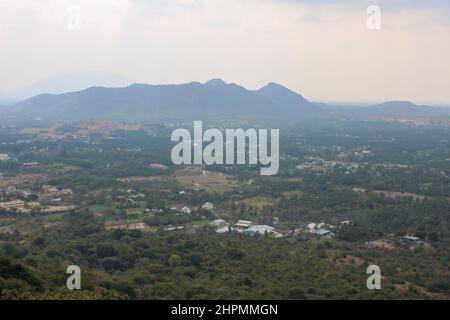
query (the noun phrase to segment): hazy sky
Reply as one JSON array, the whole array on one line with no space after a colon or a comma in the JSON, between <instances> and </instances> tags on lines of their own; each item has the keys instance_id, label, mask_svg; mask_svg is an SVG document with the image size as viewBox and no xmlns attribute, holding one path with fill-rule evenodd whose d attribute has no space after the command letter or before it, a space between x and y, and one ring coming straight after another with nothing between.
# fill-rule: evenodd
<instances>
[{"instance_id":1,"label":"hazy sky","mask_svg":"<svg viewBox=\"0 0 450 320\"><path fill-rule=\"evenodd\" d=\"M219 77L229 82L236 82L252 89L260 87L271 81L282 83L312 100L325 101L380 101L397 99L410 100L419 103L450 104L450 0L427 0L343 1L321 0L300 1L288 0L21 0L0 0L0 92L17 90L55 74L99 70L122 75L133 81L155 84L201 81ZM366 26L368 5L377 4L381 9L381 30L371 30ZM79 8L81 25L77 24L76 9Z\"/></svg>"}]
</instances>

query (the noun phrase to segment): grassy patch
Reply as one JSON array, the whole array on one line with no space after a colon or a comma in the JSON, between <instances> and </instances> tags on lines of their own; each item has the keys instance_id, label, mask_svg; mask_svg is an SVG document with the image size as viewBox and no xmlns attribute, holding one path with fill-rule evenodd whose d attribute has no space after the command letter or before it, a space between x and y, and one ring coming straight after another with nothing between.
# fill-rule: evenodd
<instances>
[{"instance_id":1,"label":"grassy patch","mask_svg":"<svg viewBox=\"0 0 450 320\"><path fill-rule=\"evenodd\" d=\"M57 221L61 220L65 213L59 213L55 214L43 215L43 218L44 222L50 222Z\"/></svg>"},{"instance_id":2,"label":"grassy patch","mask_svg":"<svg viewBox=\"0 0 450 320\"><path fill-rule=\"evenodd\" d=\"M134 223L143 222L144 217L144 213L142 210L138 209L132 209L126 211L127 215L126 220L127 223Z\"/></svg>"},{"instance_id":3,"label":"grassy patch","mask_svg":"<svg viewBox=\"0 0 450 320\"><path fill-rule=\"evenodd\" d=\"M89 206L89 211L95 214L104 212L109 209L108 208L106 205L100 204L96 204Z\"/></svg>"}]
</instances>

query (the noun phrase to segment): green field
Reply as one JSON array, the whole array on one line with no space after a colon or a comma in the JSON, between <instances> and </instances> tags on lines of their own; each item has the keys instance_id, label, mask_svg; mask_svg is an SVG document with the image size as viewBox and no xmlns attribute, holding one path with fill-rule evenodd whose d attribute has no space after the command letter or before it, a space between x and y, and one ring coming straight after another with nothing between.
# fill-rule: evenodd
<instances>
[{"instance_id":1,"label":"green field","mask_svg":"<svg viewBox=\"0 0 450 320\"><path fill-rule=\"evenodd\" d=\"M131 209L133 210L128 210L126 211L127 215L126 220L127 223L136 223L143 222L144 217L144 213L142 210L138 209Z\"/></svg>"}]
</instances>

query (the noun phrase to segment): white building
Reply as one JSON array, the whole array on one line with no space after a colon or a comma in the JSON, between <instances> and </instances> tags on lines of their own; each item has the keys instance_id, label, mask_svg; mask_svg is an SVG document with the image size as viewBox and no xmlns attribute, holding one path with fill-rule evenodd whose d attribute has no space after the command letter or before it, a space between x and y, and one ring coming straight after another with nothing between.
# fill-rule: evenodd
<instances>
[{"instance_id":1,"label":"white building","mask_svg":"<svg viewBox=\"0 0 450 320\"><path fill-rule=\"evenodd\" d=\"M7 154L0 154L0 161L5 161L10 159L9 155Z\"/></svg>"},{"instance_id":2,"label":"white building","mask_svg":"<svg viewBox=\"0 0 450 320\"><path fill-rule=\"evenodd\" d=\"M215 220L211 222L210 221L210 226L215 227L222 227L226 225L227 223L228 222L222 219L218 219L216 220Z\"/></svg>"},{"instance_id":3,"label":"white building","mask_svg":"<svg viewBox=\"0 0 450 320\"><path fill-rule=\"evenodd\" d=\"M231 232L233 231L233 228L228 227L230 226L225 226L223 227L222 227L216 230L216 234L217 233L221 234Z\"/></svg>"},{"instance_id":4,"label":"white building","mask_svg":"<svg viewBox=\"0 0 450 320\"><path fill-rule=\"evenodd\" d=\"M186 214L190 214L192 211L190 208L185 206L185 208L184 206L181 210L182 213Z\"/></svg>"},{"instance_id":5,"label":"white building","mask_svg":"<svg viewBox=\"0 0 450 320\"><path fill-rule=\"evenodd\" d=\"M248 230L253 230L258 233L261 234L270 233L274 231L274 227L269 226L265 225L256 225L258 226L253 226Z\"/></svg>"},{"instance_id":6,"label":"white building","mask_svg":"<svg viewBox=\"0 0 450 320\"><path fill-rule=\"evenodd\" d=\"M207 210L209 211L214 209L214 205L210 202L206 202L202 207L202 209Z\"/></svg>"},{"instance_id":7,"label":"white building","mask_svg":"<svg viewBox=\"0 0 450 320\"><path fill-rule=\"evenodd\" d=\"M250 227L252 223L251 221L245 220L240 220L236 223L236 227L242 229L246 229Z\"/></svg>"},{"instance_id":8,"label":"white building","mask_svg":"<svg viewBox=\"0 0 450 320\"><path fill-rule=\"evenodd\" d=\"M283 237L283 234L279 232L275 231L275 228L271 226L265 225L257 225L251 227L244 231L244 234L251 235L253 236L258 234L261 235L269 235L269 234L276 238L280 238Z\"/></svg>"}]
</instances>

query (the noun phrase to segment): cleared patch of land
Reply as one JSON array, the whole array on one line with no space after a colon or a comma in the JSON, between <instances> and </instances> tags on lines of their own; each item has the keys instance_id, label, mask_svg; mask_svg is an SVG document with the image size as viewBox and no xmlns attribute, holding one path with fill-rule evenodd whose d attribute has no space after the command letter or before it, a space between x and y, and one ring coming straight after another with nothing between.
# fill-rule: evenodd
<instances>
[{"instance_id":1,"label":"cleared patch of land","mask_svg":"<svg viewBox=\"0 0 450 320\"><path fill-rule=\"evenodd\" d=\"M271 206L275 205L275 199L266 197L258 196L259 197L254 197L245 199L242 201L240 201L246 205L246 206L253 207L258 209L262 209L264 207Z\"/></svg>"},{"instance_id":2,"label":"cleared patch of land","mask_svg":"<svg viewBox=\"0 0 450 320\"><path fill-rule=\"evenodd\" d=\"M426 197L425 196L412 193L404 192L383 191L377 190L373 190L372 193L379 196L383 196L387 198L412 198L415 200L422 200Z\"/></svg>"},{"instance_id":3,"label":"cleared patch of land","mask_svg":"<svg viewBox=\"0 0 450 320\"><path fill-rule=\"evenodd\" d=\"M115 221L112 221L105 223L105 229L110 230L122 229L131 230L139 230L145 232L155 232L159 229L158 228L151 226L150 226L143 222L126 223Z\"/></svg>"},{"instance_id":4,"label":"cleared patch of land","mask_svg":"<svg viewBox=\"0 0 450 320\"><path fill-rule=\"evenodd\" d=\"M129 176L131 177L118 178L117 180L122 183L144 182L150 182L157 181L166 180L169 178L165 176Z\"/></svg>"},{"instance_id":5,"label":"cleared patch of land","mask_svg":"<svg viewBox=\"0 0 450 320\"><path fill-rule=\"evenodd\" d=\"M52 125L52 126L44 128L25 128L20 131L21 134L36 136L43 139L64 139L73 136L86 136L93 133L97 133L108 134L120 130L129 132L142 130L151 133L152 129L149 125L137 123L135 124L130 124L113 121L82 121L69 125L58 123Z\"/></svg>"},{"instance_id":6,"label":"cleared patch of land","mask_svg":"<svg viewBox=\"0 0 450 320\"><path fill-rule=\"evenodd\" d=\"M369 242L367 242L363 245L367 248L375 249L388 250L394 250L395 248L395 246L393 244L381 239L377 240L371 241Z\"/></svg>"},{"instance_id":7,"label":"cleared patch of land","mask_svg":"<svg viewBox=\"0 0 450 320\"><path fill-rule=\"evenodd\" d=\"M0 186L20 185L22 184L43 183L47 182L48 180L48 176L44 174L18 174L18 175L11 177L0 177Z\"/></svg>"},{"instance_id":8,"label":"cleared patch of land","mask_svg":"<svg viewBox=\"0 0 450 320\"><path fill-rule=\"evenodd\" d=\"M174 173L176 181L183 186L197 190L205 189L208 192L227 192L233 190L233 185L236 185L236 180L222 174L214 172L205 172L194 170L179 170Z\"/></svg>"}]
</instances>

